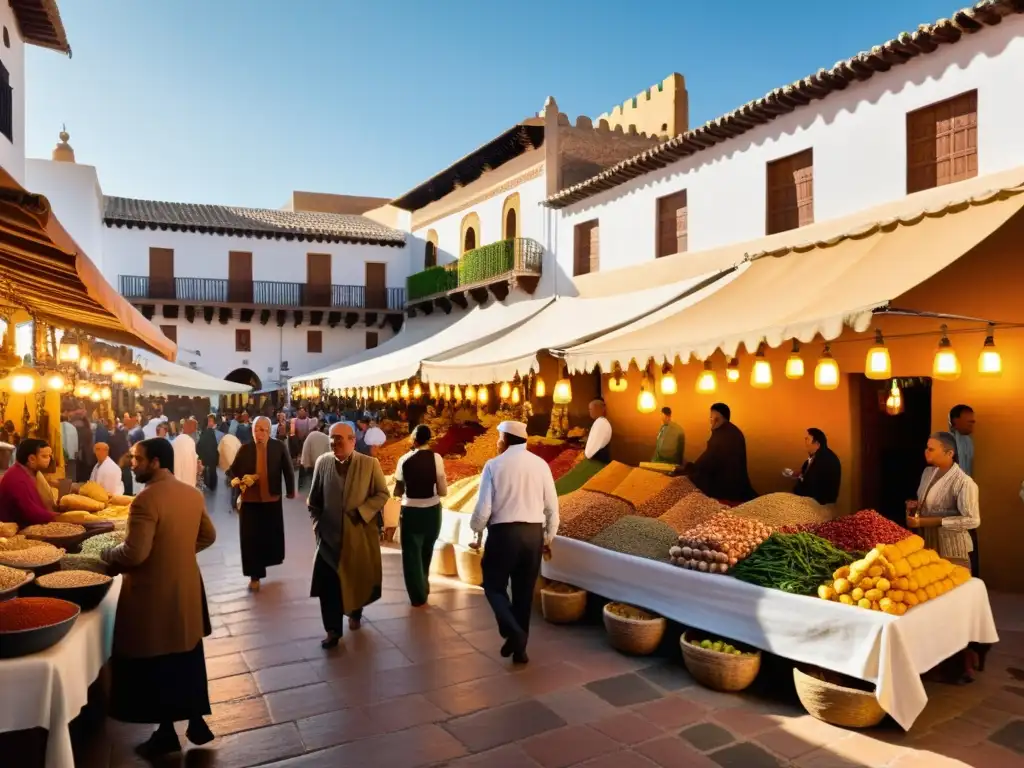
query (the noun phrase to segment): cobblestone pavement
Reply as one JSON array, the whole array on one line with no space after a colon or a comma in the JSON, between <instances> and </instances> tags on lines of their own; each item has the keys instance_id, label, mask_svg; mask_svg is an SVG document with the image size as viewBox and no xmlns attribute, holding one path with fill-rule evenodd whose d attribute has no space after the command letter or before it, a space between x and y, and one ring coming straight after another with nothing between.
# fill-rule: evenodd
<instances>
[{"instance_id":1,"label":"cobblestone pavement","mask_svg":"<svg viewBox=\"0 0 1024 768\"><path fill-rule=\"evenodd\" d=\"M888 721L866 733L832 727L806 715L795 698L787 669L763 671L756 692L730 696L703 689L689 678L676 649L661 658L628 658L607 647L600 623L566 627L535 621L528 667L515 669L498 655L500 641L481 591L447 579L434 579L429 609L412 609L403 590L399 550L384 550L384 598L367 609L363 629L347 633L340 648L328 653L320 649L321 629L317 601L307 598L313 542L302 502L286 501L287 561L272 571L259 594L250 594L240 570L236 516L228 512L224 490L209 502L218 532L217 544L200 556L216 632L205 642L214 715L208 720L218 738L208 749L193 748L163 764L196 768L237 768L260 765L294 768L416 768L430 765L549 768L582 765L599 768L719 766L723 768L887 766L917 768L1024 766L1024 601L1016 598L994 599L1002 641L989 655L987 669L973 685L956 687L929 682L929 705L909 734ZM78 766L120 768L140 764L131 747L147 737L150 729L109 722L77 740Z\"/></svg>"}]
</instances>

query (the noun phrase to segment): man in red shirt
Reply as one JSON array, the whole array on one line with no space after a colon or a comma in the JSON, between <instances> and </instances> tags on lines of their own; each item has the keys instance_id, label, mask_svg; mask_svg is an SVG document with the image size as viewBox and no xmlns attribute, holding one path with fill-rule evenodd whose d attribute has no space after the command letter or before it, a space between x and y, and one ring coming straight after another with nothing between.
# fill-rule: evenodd
<instances>
[{"instance_id":1,"label":"man in red shirt","mask_svg":"<svg viewBox=\"0 0 1024 768\"><path fill-rule=\"evenodd\" d=\"M52 450L46 441L32 438L28 438L21 441L16 450L16 463L6 471L0 481L0 522L16 522L20 528L35 524L42 524L53 522L57 516L44 505L36 483L36 473L48 469L52 456Z\"/></svg>"}]
</instances>

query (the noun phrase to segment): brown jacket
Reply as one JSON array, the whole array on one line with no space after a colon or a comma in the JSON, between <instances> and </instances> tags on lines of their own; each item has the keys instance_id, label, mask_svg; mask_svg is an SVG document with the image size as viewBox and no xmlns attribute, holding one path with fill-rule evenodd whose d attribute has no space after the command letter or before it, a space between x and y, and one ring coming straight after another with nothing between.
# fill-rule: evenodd
<instances>
[{"instance_id":1,"label":"brown jacket","mask_svg":"<svg viewBox=\"0 0 1024 768\"><path fill-rule=\"evenodd\" d=\"M125 542L105 552L103 558L124 575L114 627L114 654L126 657L151 657L191 651L204 636L202 584L195 554L215 542L216 531L206 512L203 495L194 488L178 480L168 471L162 470L134 500L131 505Z\"/></svg>"}]
</instances>

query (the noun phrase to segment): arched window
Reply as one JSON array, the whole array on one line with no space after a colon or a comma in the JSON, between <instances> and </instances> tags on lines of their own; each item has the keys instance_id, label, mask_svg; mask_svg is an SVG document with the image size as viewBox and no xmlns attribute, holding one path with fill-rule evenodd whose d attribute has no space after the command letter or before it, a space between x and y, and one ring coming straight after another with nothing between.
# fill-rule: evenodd
<instances>
[{"instance_id":1,"label":"arched window","mask_svg":"<svg viewBox=\"0 0 1024 768\"><path fill-rule=\"evenodd\" d=\"M477 246L475 229L471 226L466 229L464 242L463 253L474 250Z\"/></svg>"},{"instance_id":2,"label":"arched window","mask_svg":"<svg viewBox=\"0 0 1024 768\"><path fill-rule=\"evenodd\" d=\"M463 219L461 225L461 244L462 249L460 255L481 246L483 242L479 216L475 213L469 213Z\"/></svg>"},{"instance_id":3,"label":"arched window","mask_svg":"<svg viewBox=\"0 0 1024 768\"><path fill-rule=\"evenodd\" d=\"M502 221L503 235L503 239L513 239L522 236L519 230L520 212L520 199L518 193L513 193L506 198L503 205Z\"/></svg>"},{"instance_id":4,"label":"arched window","mask_svg":"<svg viewBox=\"0 0 1024 768\"><path fill-rule=\"evenodd\" d=\"M438 247L438 238L435 230L428 231L425 247L424 268L429 268L437 265Z\"/></svg>"}]
</instances>

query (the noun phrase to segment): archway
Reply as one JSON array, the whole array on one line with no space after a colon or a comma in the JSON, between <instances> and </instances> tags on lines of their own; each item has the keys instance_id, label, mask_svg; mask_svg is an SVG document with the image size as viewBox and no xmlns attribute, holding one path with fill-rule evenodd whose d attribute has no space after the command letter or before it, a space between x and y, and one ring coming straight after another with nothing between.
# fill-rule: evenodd
<instances>
[{"instance_id":1,"label":"archway","mask_svg":"<svg viewBox=\"0 0 1024 768\"><path fill-rule=\"evenodd\" d=\"M462 220L460 228L461 240L460 245L462 249L460 255L477 248L481 246L483 242L479 215L474 212L465 215Z\"/></svg>"},{"instance_id":2,"label":"archway","mask_svg":"<svg viewBox=\"0 0 1024 768\"><path fill-rule=\"evenodd\" d=\"M250 369L246 368L239 368L232 371L224 377L226 381L251 386L255 392L262 389L262 384L258 375Z\"/></svg>"},{"instance_id":3,"label":"archway","mask_svg":"<svg viewBox=\"0 0 1024 768\"><path fill-rule=\"evenodd\" d=\"M519 193L517 192L508 196L503 203L502 223L503 227L503 239L514 239L520 237L519 226L519 218L520 200Z\"/></svg>"},{"instance_id":4,"label":"archway","mask_svg":"<svg viewBox=\"0 0 1024 768\"><path fill-rule=\"evenodd\" d=\"M470 226L466 230L463 251L463 253L473 250L477 247L476 238L476 233L474 228Z\"/></svg>"}]
</instances>

